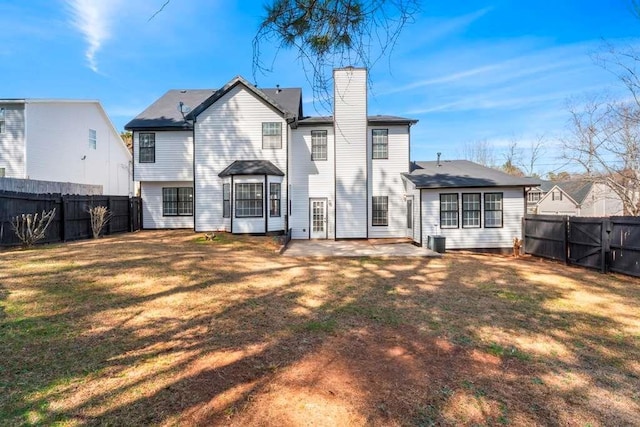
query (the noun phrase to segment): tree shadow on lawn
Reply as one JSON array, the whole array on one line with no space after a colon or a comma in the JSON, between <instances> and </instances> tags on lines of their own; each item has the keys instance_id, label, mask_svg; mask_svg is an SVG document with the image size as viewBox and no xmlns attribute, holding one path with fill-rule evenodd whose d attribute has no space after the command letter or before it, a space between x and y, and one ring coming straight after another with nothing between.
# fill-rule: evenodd
<instances>
[{"instance_id":1,"label":"tree shadow on lawn","mask_svg":"<svg viewBox=\"0 0 640 427\"><path fill-rule=\"evenodd\" d=\"M135 261L129 284L116 259L99 258L100 246L88 246L74 255L80 263L90 259L89 268L18 278L9 288L18 292L17 284L27 285L24 303L42 301L33 314L2 321L7 364L4 388L8 422L36 422L73 421L94 424L251 424L290 425L316 421L320 424L470 424L477 423L560 424L575 423L632 424L637 418L637 369L638 339L628 335L629 324L600 312L589 312L590 302L576 309L571 304L577 286L592 295L608 295L619 310L638 302L638 291L625 291L619 278L578 271L585 279L575 280L576 271L545 262L532 268L527 262L487 256L449 256L441 260L407 259L283 259L265 251L228 252L226 246L192 245L187 241L164 248L171 256L159 252L144 262ZM114 253L125 249L135 257L154 252L149 242L137 241L137 247L125 239L113 241ZM89 283L86 271L111 271L116 279L99 276ZM57 262L69 256L62 248L49 256ZM610 308L605 298L601 310Z\"/></svg>"}]
</instances>

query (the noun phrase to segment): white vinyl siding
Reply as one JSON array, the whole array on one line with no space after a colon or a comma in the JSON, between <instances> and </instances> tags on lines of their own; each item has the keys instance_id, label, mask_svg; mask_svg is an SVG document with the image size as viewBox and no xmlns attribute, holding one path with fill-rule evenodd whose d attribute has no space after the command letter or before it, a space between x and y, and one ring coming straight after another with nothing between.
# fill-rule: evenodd
<instances>
[{"instance_id":1,"label":"white vinyl siding","mask_svg":"<svg viewBox=\"0 0 640 427\"><path fill-rule=\"evenodd\" d=\"M182 215L168 216L163 215L163 188L192 188L194 182L168 181L166 182L145 182L141 183L141 195L143 200L142 207L143 228L147 229L188 228L193 228L193 216Z\"/></svg>"},{"instance_id":2,"label":"white vinyl siding","mask_svg":"<svg viewBox=\"0 0 640 427\"><path fill-rule=\"evenodd\" d=\"M507 187L489 188L470 188L434 190L422 190L422 242L426 247L428 235L442 235L446 237L446 249L469 249L500 248L512 248L514 237L521 238L521 224L525 209L525 199L522 187ZM440 222L440 194L449 193L458 193L459 201L463 193L481 193L483 201L481 215L483 219L486 214L484 210L484 194L489 193L502 193L503 223L502 228L485 228L484 224L479 228L442 228L438 226Z\"/></svg>"},{"instance_id":3,"label":"white vinyl siding","mask_svg":"<svg viewBox=\"0 0 640 427\"><path fill-rule=\"evenodd\" d=\"M290 157L291 189L291 214L289 218L289 225L292 230L292 239L309 239L310 198L327 199L327 238L334 238L335 225L334 220L334 190L335 186L334 175L334 141L333 128L327 126L314 128L305 126L292 130L291 153ZM327 161L311 161L312 145L312 131L324 131L327 135Z\"/></svg>"},{"instance_id":4,"label":"white vinyl siding","mask_svg":"<svg viewBox=\"0 0 640 427\"><path fill-rule=\"evenodd\" d=\"M265 233L265 218L235 218L233 211L232 218L223 218L223 183L231 182L230 178L221 179L218 174L236 160L268 160L286 174L287 168L288 125L282 115L239 83L199 115L195 127L195 146L196 200L195 213L196 231L206 231L221 230L237 233ZM280 123L282 135L282 149L263 149L263 123L276 123ZM233 183L246 182L260 182L264 184L264 189L269 189L269 182L278 182L282 184L281 200L287 200L286 176L268 176L266 184L263 176L233 176ZM268 231L284 231L284 215L272 218L267 216ZM232 199L236 196L232 185ZM235 204L232 200L232 209L235 210Z\"/></svg>"},{"instance_id":5,"label":"white vinyl siding","mask_svg":"<svg viewBox=\"0 0 640 427\"><path fill-rule=\"evenodd\" d=\"M99 103L91 101L52 101L26 100L26 156L26 175L31 179L49 181L57 181L96 185L103 185L103 194L116 195L128 195L134 191L131 176L131 154ZM95 150L88 142L88 129L95 130L97 141Z\"/></svg>"},{"instance_id":6,"label":"white vinyl siding","mask_svg":"<svg viewBox=\"0 0 640 427\"><path fill-rule=\"evenodd\" d=\"M367 114L366 69L347 68L334 71L334 105L336 192L335 196L336 224L336 238L367 238L368 199L367 182L368 140L367 133Z\"/></svg>"},{"instance_id":7,"label":"white vinyl siding","mask_svg":"<svg viewBox=\"0 0 640 427\"><path fill-rule=\"evenodd\" d=\"M134 153L134 172L136 181L193 181L193 142L192 131L167 131L145 132L135 131L133 135ZM151 157L150 147L153 143L153 163ZM141 151L141 141L146 150Z\"/></svg>"},{"instance_id":8,"label":"white vinyl siding","mask_svg":"<svg viewBox=\"0 0 640 427\"><path fill-rule=\"evenodd\" d=\"M25 108L24 104L17 104L4 104L0 107L4 110L3 131L0 135L0 167L5 168L5 177L16 178L26 178L25 128Z\"/></svg>"},{"instance_id":9,"label":"white vinyl siding","mask_svg":"<svg viewBox=\"0 0 640 427\"><path fill-rule=\"evenodd\" d=\"M405 237L407 233L406 224L406 208L405 187L401 174L408 172L409 162L409 127L405 125L386 126L388 145L388 155L386 159L372 159L369 155L368 162L369 177L368 186L370 196L384 195L388 197L388 226L374 226L371 218L369 222L368 234L370 238L398 238ZM380 128L376 126L369 126L367 131L368 139L367 145L371 146L372 130Z\"/></svg>"}]
</instances>

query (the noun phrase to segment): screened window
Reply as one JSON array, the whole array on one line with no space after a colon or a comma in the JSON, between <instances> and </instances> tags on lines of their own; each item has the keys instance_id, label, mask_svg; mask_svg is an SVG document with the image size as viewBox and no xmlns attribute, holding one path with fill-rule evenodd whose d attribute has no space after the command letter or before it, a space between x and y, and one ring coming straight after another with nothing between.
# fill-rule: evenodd
<instances>
[{"instance_id":1,"label":"screened window","mask_svg":"<svg viewBox=\"0 0 640 427\"><path fill-rule=\"evenodd\" d=\"M223 217L225 218L229 218L230 216L230 207L231 209L230 202L230 184L223 184Z\"/></svg>"},{"instance_id":2,"label":"screened window","mask_svg":"<svg viewBox=\"0 0 640 427\"><path fill-rule=\"evenodd\" d=\"M139 133L139 163L155 163L155 133Z\"/></svg>"},{"instance_id":3,"label":"screened window","mask_svg":"<svg viewBox=\"0 0 640 427\"><path fill-rule=\"evenodd\" d=\"M270 183L270 217L281 217L281 183Z\"/></svg>"},{"instance_id":4,"label":"screened window","mask_svg":"<svg viewBox=\"0 0 640 427\"><path fill-rule=\"evenodd\" d=\"M499 228L503 226L503 193L485 193L484 197L485 223L485 227L490 228Z\"/></svg>"},{"instance_id":5,"label":"screened window","mask_svg":"<svg viewBox=\"0 0 640 427\"><path fill-rule=\"evenodd\" d=\"M5 123L5 108L0 108L0 134L5 133L6 124Z\"/></svg>"},{"instance_id":6,"label":"screened window","mask_svg":"<svg viewBox=\"0 0 640 427\"><path fill-rule=\"evenodd\" d=\"M258 217L263 217L263 183L237 183L235 186L235 215L237 218Z\"/></svg>"},{"instance_id":7,"label":"screened window","mask_svg":"<svg viewBox=\"0 0 640 427\"><path fill-rule=\"evenodd\" d=\"M263 140L263 148L282 148L282 123L278 122L262 122Z\"/></svg>"},{"instance_id":8,"label":"screened window","mask_svg":"<svg viewBox=\"0 0 640 427\"><path fill-rule=\"evenodd\" d=\"M89 130L89 138L88 136L89 147L95 150L97 146L97 135L96 130L90 129Z\"/></svg>"},{"instance_id":9,"label":"screened window","mask_svg":"<svg viewBox=\"0 0 640 427\"><path fill-rule=\"evenodd\" d=\"M458 228L458 194L440 194L440 228Z\"/></svg>"},{"instance_id":10,"label":"screened window","mask_svg":"<svg viewBox=\"0 0 640 427\"><path fill-rule=\"evenodd\" d=\"M372 129L372 159L388 159L388 129Z\"/></svg>"},{"instance_id":11,"label":"screened window","mask_svg":"<svg viewBox=\"0 0 640 427\"><path fill-rule=\"evenodd\" d=\"M481 225L481 195L478 193L462 193L462 224L463 228L479 228Z\"/></svg>"},{"instance_id":12,"label":"screened window","mask_svg":"<svg viewBox=\"0 0 640 427\"><path fill-rule=\"evenodd\" d=\"M189 187L171 187L162 189L163 197L163 216L193 216L193 188Z\"/></svg>"},{"instance_id":13,"label":"screened window","mask_svg":"<svg viewBox=\"0 0 640 427\"><path fill-rule=\"evenodd\" d=\"M372 226L388 226L388 196L373 196L372 199Z\"/></svg>"},{"instance_id":14,"label":"screened window","mask_svg":"<svg viewBox=\"0 0 640 427\"><path fill-rule=\"evenodd\" d=\"M327 160L327 131L311 131L312 151L311 160L315 161L318 160Z\"/></svg>"}]
</instances>

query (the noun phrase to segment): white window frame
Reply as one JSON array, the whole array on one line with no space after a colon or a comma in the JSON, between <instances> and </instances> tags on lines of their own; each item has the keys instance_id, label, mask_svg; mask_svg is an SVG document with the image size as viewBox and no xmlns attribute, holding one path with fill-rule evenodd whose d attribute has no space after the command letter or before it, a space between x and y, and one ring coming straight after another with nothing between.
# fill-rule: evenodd
<instances>
[{"instance_id":1,"label":"white window frame","mask_svg":"<svg viewBox=\"0 0 640 427\"><path fill-rule=\"evenodd\" d=\"M282 149L282 122L262 122L262 149Z\"/></svg>"},{"instance_id":2,"label":"white window frame","mask_svg":"<svg viewBox=\"0 0 640 427\"><path fill-rule=\"evenodd\" d=\"M88 140L89 148L96 150L97 148L97 131L94 129L89 129L88 132Z\"/></svg>"},{"instance_id":3,"label":"white window frame","mask_svg":"<svg viewBox=\"0 0 640 427\"><path fill-rule=\"evenodd\" d=\"M445 229L455 229L459 228L459 193L440 193L439 197L440 209L440 228ZM453 200L447 200L451 197L455 197L455 204ZM448 215L453 212L455 212L455 218L450 215Z\"/></svg>"},{"instance_id":4,"label":"white window frame","mask_svg":"<svg viewBox=\"0 0 640 427\"><path fill-rule=\"evenodd\" d=\"M388 159L388 129L372 129L372 159Z\"/></svg>"},{"instance_id":5,"label":"white window frame","mask_svg":"<svg viewBox=\"0 0 640 427\"><path fill-rule=\"evenodd\" d=\"M481 228L481 221L482 197L481 193L462 193L462 228ZM477 200L466 200L473 196L477 196ZM469 214L473 213L473 216L469 215Z\"/></svg>"},{"instance_id":6,"label":"white window frame","mask_svg":"<svg viewBox=\"0 0 640 427\"><path fill-rule=\"evenodd\" d=\"M372 196L372 226L388 226L389 207L388 206L388 196Z\"/></svg>"},{"instance_id":7,"label":"white window frame","mask_svg":"<svg viewBox=\"0 0 640 427\"><path fill-rule=\"evenodd\" d=\"M235 218L257 218L264 217L264 183L235 183L234 200L235 198Z\"/></svg>"},{"instance_id":8,"label":"white window frame","mask_svg":"<svg viewBox=\"0 0 640 427\"><path fill-rule=\"evenodd\" d=\"M484 228L503 228L504 224L504 196L502 192L484 193ZM499 218L494 213L499 211Z\"/></svg>"},{"instance_id":9,"label":"white window frame","mask_svg":"<svg viewBox=\"0 0 640 427\"><path fill-rule=\"evenodd\" d=\"M328 138L326 130L311 130L311 161L326 161L328 157Z\"/></svg>"}]
</instances>

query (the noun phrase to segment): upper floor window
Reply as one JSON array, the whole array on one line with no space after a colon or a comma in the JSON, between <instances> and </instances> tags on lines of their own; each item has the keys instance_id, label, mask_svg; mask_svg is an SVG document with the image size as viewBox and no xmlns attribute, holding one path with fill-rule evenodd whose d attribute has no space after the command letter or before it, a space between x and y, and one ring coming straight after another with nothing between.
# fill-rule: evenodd
<instances>
[{"instance_id":1,"label":"upper floor window","mask_svg":"<svg viewBox=\"0 0 640 427\"><path fill-rule=\"evenodd\" d=\"M6 128L5 121L5 108L0 108L0 134L6 133L5 132L5 126Z\"/></svg>"},{"instance_id":2,"label":"upper floor window","mask_svg":"<svg viewBox=\"0 0 640 427\"><path fill-rule=\"evenodd\" d=\"M388 129L372 129L372 159L388 159Z\"/></svg>"},{"instance_id":3,"label":"upper floor window","mask_svg":"<svg viewBox=\"0 0 640 427\"><path fill-rule=\"evenodd\" d=\"M193 187L171 187L162 189L163 203L163 216L193 216Z\"/></svg>"},{"instance_id":4,"label":"upper floor window","mask_svg":"<svg viewBox=\"0 0 640 427\"><path fill-rule=\"evenodd\" d=\"M541 192L537 191L533 192L531 191L527 193L527 201L530 202L537 202L540 200L541 196Z\"/></svg>"},{"instance_id":5,"label":"upper floor window","mask_svg":"<svg viewBox=\"0 0 640 427\"><path fill-rule=\"evenodd\" d=\"M450 194L440 194L440 228L458 228L458 193L452 193Z\"/></svg>"},{"instance_id":6,"label":"upper floor window","mask_svg":"<svg viewBox=\"0 0 640 427\"><path fill-rule=\"evenodd\" d=\"M89 134L88 139L89 147L95 150L97 146L97 135L96 130L92 129L89 129Z\"/></svg>"},{"instance_id":7,"label":"upper floor window","mask_svg":"<svg viewBox=\"0 0 640 427\"><path fill-rule=\"evenodd\" d=\"M311 131L311 139L312 145L311 160L315 161L318 160L327 160L327 130L320 130L318 131Z\"/></svg>"},{"instance_id":8,"label":"upper floor window","mask_svg":"<svg viewBox=\"0 0 640 427\"><path fill-rule=\"evenodd\" d=\"M552 193L552 201L562 201L562 192L560 191L554 190Z\"/></svg>"},{"instance_id":9,"label":"upper floor window","mask_svg":"<svg viewBox=\"0 0 640 427\"><path fill-rule=\"evenodd\" d=\"M155 163L155 133L139 133L139 163Z\"/></svg>"},{"instance_id":10,"label":"upper floor window","mask_svg":"<svg viewBox=\"0 0 640 427\"><path fill-rule=\"evenodd\" d=\"M484 198L485 223L485 227L490 228L499 228L503 226L503 193L485 193Z\"/></svg>"},{"instance_id":11,"label":"upper floor window","mask_svg":"<svg viewBox=\"0 0 640 427\"><path fill-rule=\"evenodd\" d=\"M262 122L263 143L262 148L282 148L282 122Z\"/></svg>"},{"instance_id":12,"label":"upper floor window","mask_svg":"<svg viewBox=\"0 0 640 427\"><path fill-rule=\"evenodd\" d=\"M388 196L372 196L372 226L388 226Z\"/></svg>"},{"instance_id":13,"label":"upper floor window","mask_svg":"<svg viewBox=\"0 0 640 427\"><path fill-rule=\"evenodd\" d=\"M462 193L462 224L463 228L479 228L481 223L480 219L481 215L481 193Z\"/></svg>"}]
</instances>

